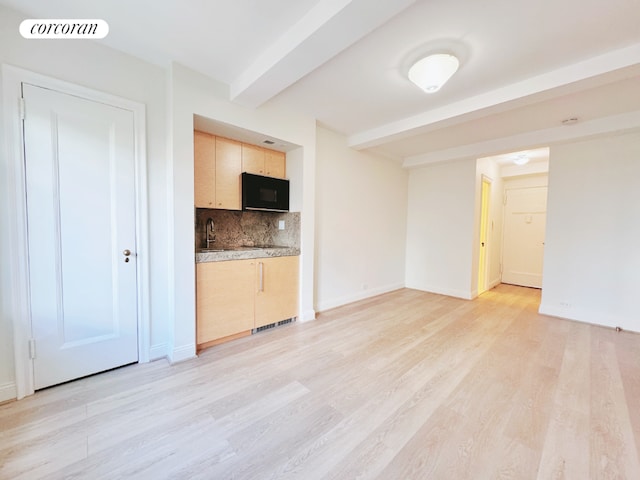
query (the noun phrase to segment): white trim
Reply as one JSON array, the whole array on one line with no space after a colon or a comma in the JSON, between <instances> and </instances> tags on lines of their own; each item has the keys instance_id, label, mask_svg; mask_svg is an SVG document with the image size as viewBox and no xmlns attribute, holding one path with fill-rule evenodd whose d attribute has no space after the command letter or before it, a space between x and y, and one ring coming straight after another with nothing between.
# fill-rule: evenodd
<instances>
[{"instance_id":1,"label":"white trim","mask_svg":"<svg viewBox=\"0 0 640 480\"><path fill-rule=\"evenodd\" d=\"M588 309L560 307L555 305L541 304L538 311L540 314L594 325L612 328L620 327L624 330L638 333L638 324L637 320L631 317L625 317L605 312L601 312L593 311Z\"/></svg>"},{"instance_id":2,"label":"white trim","mask_svg":"<svg viewBox=\"0 0 640 480\"><path fill-rule=\"evenodd\" d=\"M316 311L313 309L309 309L305 311L304 310L298 320L298 321L302 322L306 322L315 320L316 318Z\"/></svg>"},{"instance_id":3,"label":"white trim","mask_svg":"<svg viewBox=\"0 0 640 480\"><path fill-rule=\"evenodd\" d=\"M463 299L470 300L474 298L474 290L465 291L456 289L443 288L420 285L420 286L411 284L413 285L407 285L406 288L442 295ZM477 290L475 290L476 295L477 297Z\"/></svg>"},{"instance_id":4,"label":"white trim","mask_svg":"<svg viewBox=\"0 0 640 480\"><path fill-rule=\"evenodd\" d=\"M19 100L22 96L21 89L22 83L31 84L131 111L134 116L136 195L136 249L138 301L138 362L149 362L150 333L149 298L149 256L146 141L146 112L144 104L56 79L16 67L4 64L2 68L5 136L5 166L7 173L6 188L8 233L2 233L8 245L6 261L9 267L11 284L6 291L11 291L11 304L6 307L13 325L17 399L34 393L33 366L28 354L27 345L31 330L28 291L28 253L26 229L26 215L22 126L19 113Z\"/></svg>"},{"instance_id":5,"label":"white trim","mask_svg":"<svg viewBox=\"0 0 640 480\"><path fill-rule=\"evenodd\" d=\"M198 356L193 353L196 351L196 347L195 343L193 343L174 348L172 351L169 360L172 364L195 358Z\"/></svg>"},{"instance_id":6,"label":"white trim","mask_svg":"<svg viewBox=\"0 0 640 480\"><path fill-rule=\"evenodd\" d=\"M334 308L369 298L386 293L404 288L406 286L402 283L398 283L384 286L346 295L318 303L316 307L317 311L322 312Z\"/></svg>"},{"instance_id":7,"label":"white trim","mask_svg":"<svg viewBox=\"0 0 640 480\"><path fill-rule=\"evenodd\" d=\"M16 387L15 383L6 383L0 385L0 402L3 402L15 399L17 398Z\"/></svg>"},{"instance_id":8,"label":"white trim","mask_svg":"<svg viewBox=\"0 0 640 480\"><path fill-rule=\"evenodd\" d=\"M492 289L501 283L501 281L500 277L494 279L488 284L486 292Z\"/></svg>"},{"instance_id":9,"label":"white trim","mask_svg":"<svg viewBox=\"0 0 640 480\"><path fill-rule=\"evenodd\" d=\"M160 343L162 344L152 345L149 350L149 361L152 361L167 357L168 355L169 347L167 343Z\"/></svg>"}]
</instances>

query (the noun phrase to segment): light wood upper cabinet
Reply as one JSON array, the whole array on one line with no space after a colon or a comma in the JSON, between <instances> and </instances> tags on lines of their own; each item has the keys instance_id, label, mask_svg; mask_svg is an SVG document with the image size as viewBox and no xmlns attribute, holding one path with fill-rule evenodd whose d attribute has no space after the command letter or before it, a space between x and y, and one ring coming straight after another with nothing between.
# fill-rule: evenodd
<instances>
[{"instance_id":1,"label":"light wood upper cabinet","mask_svg":"<svg viewBox=\"0 0 640 480\"><path fill-rule=\"evenodd\" d=\"M261 175L265 175L265 150L262 148L257 146L246 144L242 144L242 171L245 172Z\"/></svg>"},{"instance_id":2,"label":"light wood upper cabinet","mask_svg":"<svg viewBox=\"0 0 640 480\"><path fill-rule=\"evenodd\" d=\"M247 144L198 131L194 131L194 205L199 208L214 208L232 210L241 210L241 173L245 171L251 173L281 178L285 178L286 172L286 155L282 152L265 149L258 146Z\"/></svg>"},{"instance_id":3,"label":"light wood upper cabinet","mask_svg":"<svg viewBox=\"0 0 640 480\"><path fill-rule=\"evenodd\" d=\"M294 256L256 259L257 278L258 284L257 293L255 299L255 328L274 323L286 319L298 316L298 275L299 257Z\"/></svg>"},{"instance_id":4,"label":"light wood upper cabinet","mask_svg":"<svg viewBox=\"0 0 640 480\"><path fill-rule=\"evenodd\" d=\"M247 144L242 144L242 171L255 174L281 178L285 178L286 172L286 154L282 152L266 149L258 146Z\"/></svg>"},{"instance_id":5,"label":"light wood upper cabinet","mask_svg":"<svg viewBox=\"0 0 640 480\"><path fill-rule=\"evenodd\" d=\"M240 193L240 177L242 166L242 160L241 143L212 135L194 130L194 203L197 208L216 208L232 210L241 210Z\"/></svg>"},{"instance_id":6,"label":"light wood upper cabinet","mask_svg":"<svg viewBox=\"0 0 640 480\"><path fill-rule=\"evenodd\" d=\"M271 150L265 150L265 162L264 160L265 168L265 175L275 177L282 178L286 178L286 156L284 152L275 151Z\"/></svg>"},{"instance_id":7,"label":"light wood upper cabinet","mask_svg":"<svg viewBox=\"0 0 640 480\"><path fill-rule=\"evenodd\" d=\"M196 263L196 292L197 344L199 345L242 332L249 331L254 328L255 266L255 260L236 260L238 261Z\"/></svg>"},{"instance_id":8,"label":"light wood upper cabinet","mask_svg":"<svg viewBox=\"0 0 640 480\"><path fill-rule=\"evenodd\" d=\"M240 178L242 166L242 144L238 142L220 137L216 137L216 152L215 163L216 167L215 178L215 189L216 193L215 208L234 210L241 210L240 183Z\"/></svg>"},{"instance_id":9,"label":"light wood upper cabinet","mask_svg":"<svg viewBox=\"0 0 640 480\"><path fill-rule=\"evenodd\" d=\"M196 207L205 208L215 208L215 159L216 149L214 136L202 132L194 131L194 183L195 195L194 202Z\"/></svg>"}]
</instances>

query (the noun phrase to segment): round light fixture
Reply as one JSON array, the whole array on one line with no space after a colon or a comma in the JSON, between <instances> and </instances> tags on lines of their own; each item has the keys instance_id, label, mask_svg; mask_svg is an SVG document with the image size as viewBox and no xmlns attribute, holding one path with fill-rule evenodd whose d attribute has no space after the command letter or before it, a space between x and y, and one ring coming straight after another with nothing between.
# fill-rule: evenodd
<instances>
[{"instance_id":1,"label":"round light fixture","mask_svg":"<svg viewBox=\"0 0 640 480\"><path fill-rule=\"evenodd\" d=\"M530 159L527 154L520 154L518 155L512 159L513 163L520 166L524 165L528 163Z\"/></svg>"},{"instance_id":2,"label":"round light fixture","mask_svg":"<svg viewBox=\"0 0 640 480\"><path fill-rule=\"evenodd\" d=\"M448 54L433 54L419 60L409 69L408 78L415 84L427 93L433 93L438 91L451 77L457 70L459 66L459 60L455 56Z\"/></svg>"}]
</instances>

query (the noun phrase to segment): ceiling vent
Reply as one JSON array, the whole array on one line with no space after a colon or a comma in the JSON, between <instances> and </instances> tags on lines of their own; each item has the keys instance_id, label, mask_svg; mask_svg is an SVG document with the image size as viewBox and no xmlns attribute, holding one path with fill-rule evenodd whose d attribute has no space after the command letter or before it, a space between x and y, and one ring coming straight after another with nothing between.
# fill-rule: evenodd
<instances>
[{"instance_id":1,"label":"ceiling vent","mask_svg":"<svg viewBox=\"0 0 640 480\"><path fill-rule=\"evenodd\" d=\"M567 118L561 121L562 125L572 125L577 123L578 122L578 118L576 117L570 117L572 118Z\"/></svg>"}]
</instances>

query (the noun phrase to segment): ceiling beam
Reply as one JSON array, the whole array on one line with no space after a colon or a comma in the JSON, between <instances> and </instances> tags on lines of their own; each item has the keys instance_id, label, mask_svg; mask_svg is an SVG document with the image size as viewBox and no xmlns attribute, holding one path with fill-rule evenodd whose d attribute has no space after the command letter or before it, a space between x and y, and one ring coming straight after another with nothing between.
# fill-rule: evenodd
<instances>
[{"instance_id":1,"label":"ceiling beam","mask_svg":"<svg viewBox=\"0 0 640 480\"><path fill-rule=\"evenodd\" d=\"M636 71L626 73L623 69L640 65L640 43L629 46L539 75L438 108L354 134L348 137L348 146L357 149L371 148L385 143L410 137L418 134L461 123L488 115L498 113L560 95L564 95L573 90L577 91L582 88L578 82L596 79L596 84L591 83L589 87L597 86L597 77L602 76L601 80L602 84L621 79L637 73Z\"/></svg>"},{"instance_id":2,"label":"ceiling beam","mask_svg":"<svg viewBox=\"0 0 640 480\"><path fill-rule=\"evenodd\" d=\"M366 35L415 2L417 0L377 0L373 3L369 0L320 0L309 12L280 36L278 40L266 48L259 56L230 86L230 94L231 100L242 105L255 108L273 97Z\"/></svg>"},{"instance_id":3,"label":"ceiling beam","mask_svg":"<svg viewBox=\"0 0 640 480\"><path fill-rule=\"evenodd\" d=\"M478 158L533 148L535 148L597 136L640 129L640 110L596 119L565 126L560 126L469 144L413 156L406 157L403 163L403 168L415 168L431 164L468 158Z\"/></svg>"}]
</instances>

